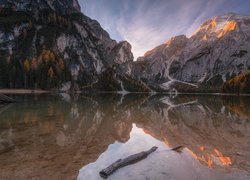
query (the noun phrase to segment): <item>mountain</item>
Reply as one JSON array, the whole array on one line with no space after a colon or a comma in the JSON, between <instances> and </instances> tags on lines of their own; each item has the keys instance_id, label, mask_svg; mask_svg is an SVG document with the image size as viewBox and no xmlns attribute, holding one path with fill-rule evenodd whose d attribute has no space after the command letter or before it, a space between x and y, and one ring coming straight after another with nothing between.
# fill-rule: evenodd
<instances>
[{"instance_id":1,"label":"mountain","mask_svg":"<svg viewBox=\"0 0 250 180\"><path fill-rule=\"evenodd\" d=\"M174 90L188 92L220 92L224 82L250 69L250 17L232 13L229 13L222 16L212 18L203 23L189 39L184 35L177 36L172 38L167 42L147 52L135 62L132 71L133 77L136 77L142 80L152 88L157 91L170 91Z\"/></svg>"},{"instance_id":2,"label":"mountain","mask_svg":"<svg viewBox=\"0 0 250 180\"><path fill-rule=\"evenodd\" d=\"M77 0L0 0L0 87L5 88L32 88L55 89L61 88L63 90L81 90L89 87L99 90L122 90L120 81L117 76L113 78L115 84L113 89L103 82L110 82L106 76L107 72L119 70L119 65L133 61L133 55L131 51L131 45L125 41L117 43L115 40L111 39L109 35L100 25L96 20L93 20L81 13L79 4Z\"/></svg>"},{"instance_id":3,"label":"mountain","mask_svg":"<svg viewBox=\"0 0 250 180\"><path fill-rule=\"evenodd\" d=\"M73 90L82 91L118 91L122 93L129 91L141 91L145 92L156 91L205 92L221 92L223 85L227 90L226 82L238 75L243 74L250 68L250 17L232 13L210 19L203 23L190 38L183 35L174 37L165 43L147 52L135 62L131 50L131 46L127 41L117 42L110 38L109 34L101 27L99 23L83 14L77 0L0 0L0 88L31 88L54 89L65 91ZM232 89L225 92L233 92ZM245 88L249 85L246 82Z\"/></svg>"}]
</instances>

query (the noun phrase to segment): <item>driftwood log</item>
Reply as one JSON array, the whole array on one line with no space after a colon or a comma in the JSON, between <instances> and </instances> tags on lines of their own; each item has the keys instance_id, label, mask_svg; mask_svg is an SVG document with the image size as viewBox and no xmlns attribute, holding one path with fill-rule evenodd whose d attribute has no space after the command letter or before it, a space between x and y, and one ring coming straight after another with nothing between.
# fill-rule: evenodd
<instances>
[{"instance_id":1,"label":"driftwood log","mask_svg":"<svg viewBox=\"0 0 250 180\"><path fill-rule=\"evenodd\" d=\"M131 155L126 158L117 160L117 161L112 164L106 168L100 171L99 174L101 177L106 179L110 175L114 172L120 168L121 168L128 165L135 163L145 158L150 154L155 151L158 147L155 146L153 147L147 151L143 151L137 154ZM175 150L173 151L181 152L181 150L185 147L181 146L178 146L171 149L169 150Z\"/></svg>"},{"instance_id":2,"label":"driftwood log","mask_svg":"<svg viewBox=\"0 0 250 180\"><path fill-rule=\"evenodd\" d=\"M99 173L101 177L106 178L110 175L115 171L120 168L137 162L145 158L150 154L155 151L158 147L153 146L150 150L147 151L143 151L137 154L131 155L124 159L120 159L115 162L106 168L104 169Z\"/></svg>"}]
</instances>

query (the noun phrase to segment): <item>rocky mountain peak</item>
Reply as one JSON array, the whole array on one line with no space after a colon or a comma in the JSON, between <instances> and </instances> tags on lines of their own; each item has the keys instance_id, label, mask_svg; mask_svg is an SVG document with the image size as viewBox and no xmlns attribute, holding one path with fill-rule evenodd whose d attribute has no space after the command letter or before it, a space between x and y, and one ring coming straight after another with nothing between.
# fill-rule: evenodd
<instances>
[{"instance_id":1,"label":"rocky mountain peak","mask_svg":"<svg viewBox=\"0 0 250 180\"><path fill-rule=\"evenodd\" d=\"M114 64L122 64L128 62L132 62L134 58L132 53L131 51L132 47L127 41L123 41L119 43L112 49L111 54L111 59L112 61L110 63L111 65L113 61Z\"/></svg>"},{"instance_id":2,"label":"rocky mountain peak","mask_svg":"<svg viewBox=\"0 0 250 180\"><path fill-rule=\"evenodd\" d=\"M133 61L133 55L131 51L131 45L126 41L118 43L114 40L110 38L109 34L105 31L97 21L88 17L81 12L79 4L77 0L0 0L0 87L17 88L21 87L28 88L40 88L49 89L54 88L66 90L85 90L88 88L95 90L121 90L121 83L116 71L120 70L118 66ZM130 79L130 83L137 84ZM110 75L111 70L115 76Z\"/></svg>"},{"instance_id":3,"label":"rocky mountain peak","mask_svg":"<svg viewBox=\"0 0 250 180\"><path fill-rule=\"evenodd\" d=\"M81 11L81 7L80 6L78 0L73 0L72 4L74 8L80 12Z\"/></svg>"},{"instance_id":4,"label":"rocky mountain peak","mask_svg":"<svg viewBox=\"0 0 250 180\"><path fill-rule=\"evenodd\" d=\"M166 43L159 46L151 50L146 52L144 56L139 58L140 61L142 61L146 59L150 59L154 58L159 55L163 55L169 58L173 56L178 51L184 47L185 47L188 40L188 38L184 35L178 35L180 36L176 36L169 39Z\"/></svg>"},{"instance_id":5,"label":"rocky mountain peak","mask_svg":"<svg viewBox=\"0 0 250 180\"><path fill-rule=\"evenodd\" d=\"M200 41L214 40L220 38L222 38L227 35L234 32L239 32L248 33L250 30L250 23L249 16L246 16L234 13L227 13L227 14L220 16L215 17L208 20L203 23L195 32L191 38L194 38Z\"/></svg>"},{"instance_id":6,"label":"rocky mountain peak","mask_svg":"<svg viewBox=\"0 0 250 180\"><path fill-rule=\"evenodd\" d=\"M131 45L126 41L118 43L110 38L109 34L95 21L81 13L78 1L72 0L0 0L0 87L15 88L42 88L46 89L66 87L62 89L82 90L121 91L146 91L153 90L160 91L173 90L185 90L200 91L205 90L218 91L224 82L250 68L250 16L246 16L230 13L212 18L203 23L192 37L188 38L182 35L171 38L165 43L145 53L143 57L138 58L138 62L133 62L133 55L131 51Z\"/></svg>"},{"instance_id":7,"label":"rocky mountain peak","mask_svg":"<svg viewBox=\"0 0 250 180\"><path fill-rule=\"evenodd\" d=\"M170 41L169 39L165 45L165 49L166 48L173 46L182 46L180 45L185 44L188 39L185 35L181 35L177 36L170 38Z\"/></svg>"},{"instance_id":8,"label":"rocky mountain peak","mask_svg":"<svg viewBox=\"0 0 250 180\"><path fill-rule=\"evenodd\" d=\"M158 87L166 89L185 87L181 91L191 88L194 92L202 89L208 91L220 91L221 85L229 79L245 71L250 68L250 16L241 15L233 13L229 13L224 15L211 18L204 22L190 38L188 38L182 35L171 38L168 42L149 51L145 54L135 66L135 76L143 79L155 87L156 82L161 83ZM212 86L217 88L211 88Z\"/></svg>"},{"instance_id":9,"label":"rocky mountain peak","mask_svg":"<svg viewBox=\"0 0 250 180\"><path fill-rule=\"evenodd\" d=\"M81 10L78 0L0 0L0 7L4 8L9 7L16 10L17 11L24 11L33 12L33 13L42 9L48 9L53 11L59 14L64 14L62 15L70 14L74 12L80 12Z\"/></svg>"}]
</instances>

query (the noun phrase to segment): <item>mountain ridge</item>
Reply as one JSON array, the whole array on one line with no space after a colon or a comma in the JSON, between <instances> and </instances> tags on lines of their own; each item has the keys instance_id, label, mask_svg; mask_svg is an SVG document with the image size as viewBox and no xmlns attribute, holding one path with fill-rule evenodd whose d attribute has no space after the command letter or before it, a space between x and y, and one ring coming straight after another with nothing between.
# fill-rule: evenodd
<instances>
[{"instance_id":1,"label":"mountain ridge","mask_svg":"<svg viewBox=\"0 0 250 180\"><path fill-rule=\"evenodd\" d=\"M81 13L78 1L74 0L67 1L63 0L37 0L33 1L13 0L0 0L0 45L1 59L0 78L1 80L0 87L15 88L25 87L26 88L38 88L49 89L60 88L62 85L71 81L71 86L67 90L81 90L82 87L88 86L99 82L103 73L110 68L129 61L133 61L133 55L131 51L131 45L125 41L117 43L115 40L111 39L108 33L100 26L99 22L88 17ZM101 84L97 86L103 88Z\"/></svg>"},{"instance_id":2,"label":"mountain ridge","mask_svg":"<svg viewBox=\"0 0 250 180\"><path fill-rule=\"evenodd\" d=\"M0 88L29 88L58 89L62 91L80 91L84 92L99 91L114 91L123 93L134 92L150 92L154 91L165 92L220 92L224 83L250 68L250 16L231 13L209 19L203 23L191 37L181 35L170 38L167 42L147 52L135 62L131 51L132 47L127 41L117 42L110 38L109 34L102 28L99 22L88 17L81 12L78 1L74 0L67 1L63 0L37 0L33 1L15 0L0 0L0 81Z\"/></svg>"},{"instance_id":3,"label":"mountain ridge","mask_svg":"<svg viewBox=\"0 0 250 180\"><path fill-rule=\"evenodd\" d=\"M166 43L146 52L144 56L139 58L139 62L135 63L134 73L134 77L138 77L148 83L148 84L158 82L156 89L161 91L175 89L182 91L198 91L203 92L207 90L210 92L220 92L222 84L231 78L250 68L249 52L250 50L250 16L244 16L233 13L228 13L228 14L211 18L204 22L190 38L188 38L184 35L177 36L172 38ZM172 47L167 47L172 41L176 44ZM183 86L183 84L187 85L189 83L190 86ZM170 50L174 48L175 52Z\"/></svg>"}]
</instances>

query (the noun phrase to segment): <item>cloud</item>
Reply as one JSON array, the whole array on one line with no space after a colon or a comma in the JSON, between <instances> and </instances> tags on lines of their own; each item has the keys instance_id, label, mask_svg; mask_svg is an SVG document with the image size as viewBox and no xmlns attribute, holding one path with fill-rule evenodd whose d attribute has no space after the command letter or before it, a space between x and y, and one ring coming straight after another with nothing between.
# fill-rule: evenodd
<instances>
[{"instance_id":1,"label":"cloud","mask_svg":"<svg viewBox=\"0 0 250 180\"><path fill-rule=\"evenodd\" d=\"M103 27L108 31L111 37L119 41L122 40L126 40L131 43L133 52L135 57L142 56L147 51L165 42L170 38L177 35L184 34L188 36L192 35L196 28L200 26L202 22L214 16L220 15L230 11L239 12L250 13L250 1L246 2L245 0L238 0L237 3L233 0L167 0L118 0L84 0L80 1L83 8L82 8L86 15L98 20Z\"/></svg>"},{"instance_id":2,"label":"cloud","mask_svg":"<svg viewBox=\"0 0 250 180\"><path fill-rule=\"evenodd\" d=\"M117 30L121 35L125 39L131 43L133 48L132 49L135 57L141 56L147 51L161 44L166 42L171 37L176 35L185 34L186 28L188 24L189 19L187 19L193 11L193 7L198 4L201 7L200 1L194 1L187 6L180 1L157 1L157 3L151 4L146 3L138 4L137 11L133 12L133 16L129 21L121 17L117 23Z\"/></svg>"}]
</instances>

